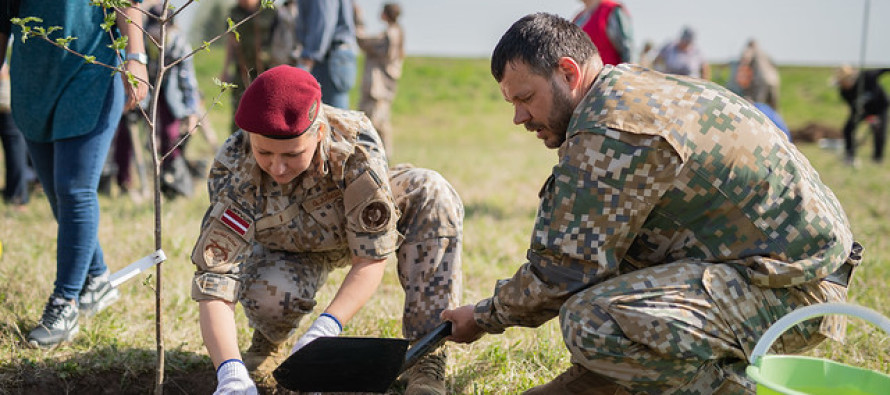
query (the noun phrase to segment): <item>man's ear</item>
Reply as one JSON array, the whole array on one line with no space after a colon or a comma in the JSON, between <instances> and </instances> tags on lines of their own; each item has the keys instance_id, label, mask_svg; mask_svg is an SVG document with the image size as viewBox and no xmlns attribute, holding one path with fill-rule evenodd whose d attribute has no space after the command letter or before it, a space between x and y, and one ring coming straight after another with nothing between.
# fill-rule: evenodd
<instances>
[{"instance_id":1,"label":"man's ear","mask_svg":"<svg viewBox=\"0 0 890 395\"><path fill-rule=\"evenodd\" d=\"M564 79L570 89L573 90L577 89L581 83L581 67L572 57L563 57L559 59L558 66L558 72L560 73L560 77Z\"/></svg>"}]
</instances>

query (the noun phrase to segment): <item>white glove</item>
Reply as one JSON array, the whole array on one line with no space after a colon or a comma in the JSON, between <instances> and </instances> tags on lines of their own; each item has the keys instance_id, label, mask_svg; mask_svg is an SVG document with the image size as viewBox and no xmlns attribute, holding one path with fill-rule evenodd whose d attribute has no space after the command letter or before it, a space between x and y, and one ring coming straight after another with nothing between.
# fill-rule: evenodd
<instances>
[{"instance_id":1,"label":"white glove","mask_svg":"<svg viewBox=\"0 0 890 395\"><path fill-rule=\"evenodd\" d=\"M243 362L237 359L231 359L222 363L217 370L218 385L214 395L227 395L231 394L236 395L258 395L257 389L255 384L249 376L247 369Z\"/></svg>"},{"instance_id":2,"label":"white glove","mask_svg":"<svg viewBox=\"0 0 890 395\"><path fill-rule=\"evenodd\" d=\"M297 342L292 348L291 353L292 354L314 340L320 337L334 337L339 335L342 330L342 326L339 321L332 314L324 313L317 318L311 326Z\"/></svg>"}]
</instances>

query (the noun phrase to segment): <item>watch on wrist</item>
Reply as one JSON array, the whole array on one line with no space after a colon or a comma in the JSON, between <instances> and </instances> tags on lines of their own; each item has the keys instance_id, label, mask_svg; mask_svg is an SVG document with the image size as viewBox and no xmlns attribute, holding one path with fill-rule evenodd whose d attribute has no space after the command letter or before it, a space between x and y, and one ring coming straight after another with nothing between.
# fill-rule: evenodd
<instances>
[{"instance_id":1,"label":"watch on wrist","mask_svg":"<svg viewBox=\"0 0 890 395\"><path fill-rule=\"evenodd\" d=\"M144 65L147 65L148 61L148 57L146 53L127 53L125 59L125 61L134 60Z\"/></svg>"}]
</instances>

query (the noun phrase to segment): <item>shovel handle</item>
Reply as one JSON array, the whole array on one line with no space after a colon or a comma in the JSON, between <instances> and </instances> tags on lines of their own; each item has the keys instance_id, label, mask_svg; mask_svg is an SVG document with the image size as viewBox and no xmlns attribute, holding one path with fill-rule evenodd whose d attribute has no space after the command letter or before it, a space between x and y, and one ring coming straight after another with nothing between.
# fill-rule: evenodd
<instances>
[{"instance_id":1,"label":"shovel handle","mask_svg":"<svg viewBox=\"0 0 890 395\"><path fill-rule=\"evenodd\" d=\"M406 352L405 361L401 369L402 373L417 363L421 358L440 347L445 342L445 338L451 335L452 329L452 322L446 321L436 327L436 328L419 340Z\"/></svg>"}]
</instances>

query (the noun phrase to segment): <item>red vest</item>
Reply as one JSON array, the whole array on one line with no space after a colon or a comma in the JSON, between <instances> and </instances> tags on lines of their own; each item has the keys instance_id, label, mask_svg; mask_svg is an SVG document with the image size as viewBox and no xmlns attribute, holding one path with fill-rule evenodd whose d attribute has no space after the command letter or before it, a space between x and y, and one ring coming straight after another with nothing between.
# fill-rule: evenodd
<instances>
[{"instance_id":1,"label":"red vest","mask_svg":"<svg viewBox=\"0 0 890 395\"><path fill-rule=\"evenodd\" d=\"M622 61L617 50L611 42L606 32L606 28L609 16L616 7L621 7L621 5L611 0L602 0L590 17L586 23L582 28L589 36L594 44L598 49L603 62L607 65L616 65Z\"/></svg>"}]
</instances>

